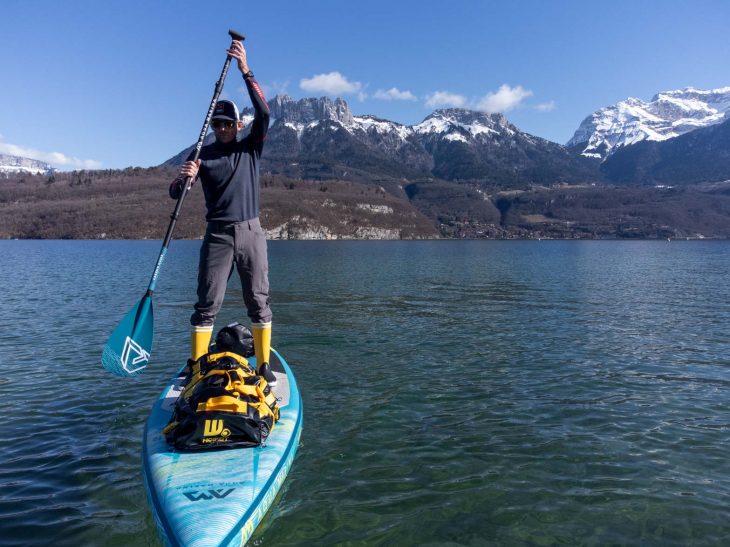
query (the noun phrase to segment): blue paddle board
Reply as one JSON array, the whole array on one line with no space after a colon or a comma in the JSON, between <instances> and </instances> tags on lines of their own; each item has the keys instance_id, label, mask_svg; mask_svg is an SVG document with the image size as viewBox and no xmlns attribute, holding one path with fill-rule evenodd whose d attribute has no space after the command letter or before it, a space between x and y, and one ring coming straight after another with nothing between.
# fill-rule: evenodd
<instances>
[{"instance_id":1,"label":"blue paddle board","mask_svg":"<svg viewBox=\"0 0 730 547\"><path fill-rule=\"evenodd\" d=\"M262 447L188 452L176 452L166 442L162 432L169 421L184 380L183 370L165 389L153 408L146 424L143 442L143 475L149 503L164 544L176 546L214 546L245 545L272 504L288 473L296 453L302 429L303 413L301 398L294 375L283 357L272 348L270 365L278 380L273 390L279 400L280 418ZM255 367L255 357L248 360Z\"/></svg>"}]
</instances>

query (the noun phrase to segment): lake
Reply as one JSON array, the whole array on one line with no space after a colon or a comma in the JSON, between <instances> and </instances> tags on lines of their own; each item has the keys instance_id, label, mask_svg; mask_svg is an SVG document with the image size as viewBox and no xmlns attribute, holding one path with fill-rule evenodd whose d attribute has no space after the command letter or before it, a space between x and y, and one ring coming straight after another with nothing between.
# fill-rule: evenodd
<instances>
[{"instance_id":1,"label":"lake","mask_svg":"<svg viewBox=\"0 0 730 547\"><path fill-rule=\"evenodd\" d=\"M269 242L271 292L274 321L273 344L291 364L303 395L305 423L299 452L279 498L252 540L253 545L598 545L716 545L730 542L730 283L730 241L481 241L327 242ZM142 484L140 452L144 422L155 399L189 354L189 317L195 293L199 241L173 241L154 296L155 341L148 371L131 380L111 376L99 364L102 347L115 326L144 293L161 245L159 241L0 241L0 277L7 316L0 331L0 392L4 410L0 428L3 466L0 470L0 545L159 545ZM246 318L236 275L215 327Z\"/></svg>"}]
</instances>

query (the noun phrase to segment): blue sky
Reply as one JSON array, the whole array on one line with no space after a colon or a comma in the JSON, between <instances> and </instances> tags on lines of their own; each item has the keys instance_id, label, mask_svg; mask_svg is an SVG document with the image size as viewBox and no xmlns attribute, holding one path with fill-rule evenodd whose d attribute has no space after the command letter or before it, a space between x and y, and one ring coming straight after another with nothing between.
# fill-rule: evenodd
<instances>
[{"instance_id":1,"label":"blue sky","mask_svg":"<svg viewBox=\"0 0 730 547\"><path fill-rule=\"evenodd\" d=\"M46 159L61 169L144 167L159 164L195 141L225 58L229 27L245 33L250 66L269 97L285 92L295 98L328 95L345 97L355 114L372 114L406 124L418 123L436 108L450 106L501 110L520 130L564 144L585 117L595 110L631 96L649 100L656 92L685 87L714 88L730 85L729 1L504 1L325 1L218 2L160 1L4 0L0 25L0 152ZM249 103L237 70L230 72L223 95L246 107Z\"/></svg>"}]
</instances>

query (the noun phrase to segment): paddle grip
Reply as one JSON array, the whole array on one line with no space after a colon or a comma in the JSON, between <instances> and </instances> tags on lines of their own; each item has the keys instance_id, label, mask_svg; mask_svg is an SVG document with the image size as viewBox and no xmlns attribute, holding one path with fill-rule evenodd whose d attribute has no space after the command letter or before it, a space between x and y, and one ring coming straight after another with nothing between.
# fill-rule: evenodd
<instances>
[{"instance_id":1,"label":"paddle grip","mask_svg":"<svg viewBox=\"0 0 730 547\"><path fill-rule=\"evenodd\" d=\"M231 36L232 40L244 41L245 40L245 36L235 31L236 30L229 29L228 33Z\"/></svg>"}]
</instances>

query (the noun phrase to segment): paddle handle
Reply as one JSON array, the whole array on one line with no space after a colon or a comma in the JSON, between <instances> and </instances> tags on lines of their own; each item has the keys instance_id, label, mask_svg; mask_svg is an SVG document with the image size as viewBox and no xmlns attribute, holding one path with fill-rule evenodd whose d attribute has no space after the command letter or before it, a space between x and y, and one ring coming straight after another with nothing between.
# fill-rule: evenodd
<instances>
[{"instance_id":1,"label":"paddle handle","mask_svg":"<svg viewBox=\"0 0 730 547\"><path fill-rule=\"evenodd\" d=\"M245 40L245 36L239 33L232 29L228 29L230 30L228 32L232 39L233 40L243 41Z\"/></svg>"},{"instance_id":2,"label":"paddle handle","mask_svg":"<svg viewBox=\"0 0 730 547\"><path fill-rule=\"evenodd\" d=\"M193 177L186 177L183 182L182 190L172 214L154 270L145 296L151 296L155 289L158 275L165 258L170 241L184 201L193 181ZM212 116L217 102L223 88L224 83L232 59L231 55L227 55L222 71L215 85L214 93L196 144L192 161L197 161L200 155L204 140L207 134ZM246 40L243 35L233 30L229 30L229 34L233 40Z\"/></svg>"}]
</instances>

